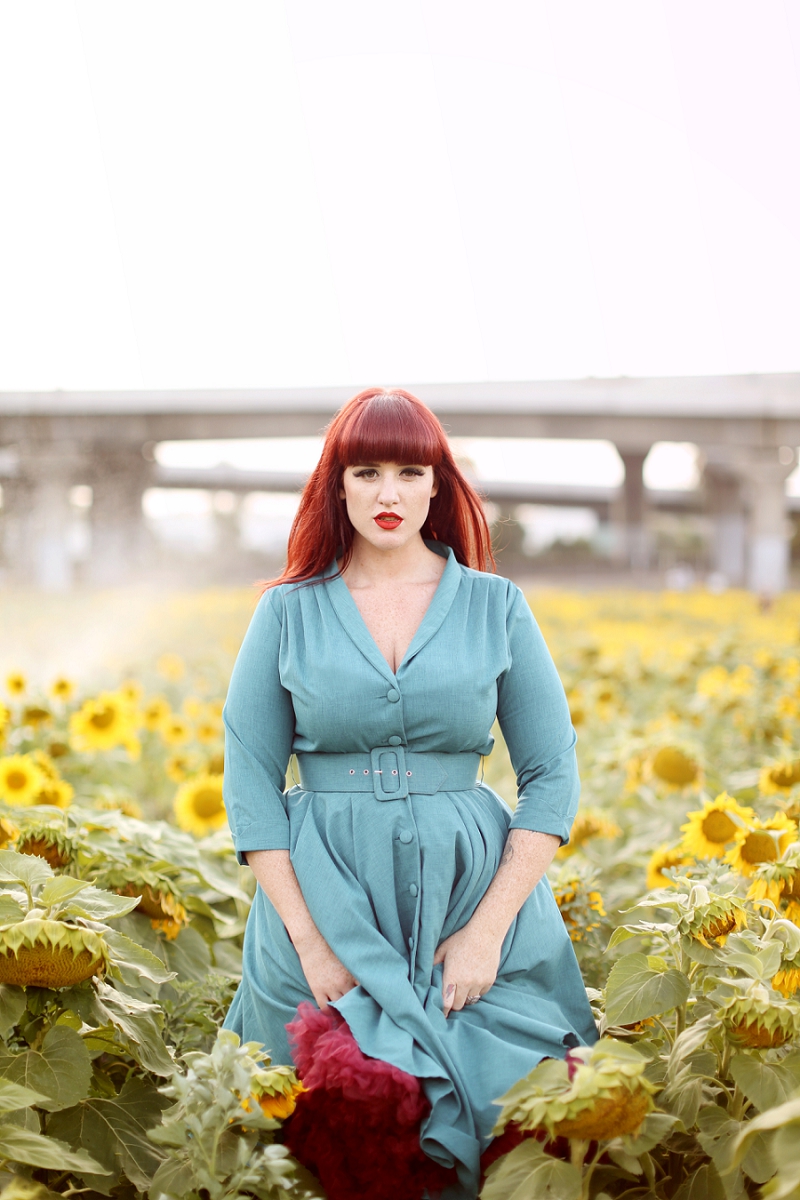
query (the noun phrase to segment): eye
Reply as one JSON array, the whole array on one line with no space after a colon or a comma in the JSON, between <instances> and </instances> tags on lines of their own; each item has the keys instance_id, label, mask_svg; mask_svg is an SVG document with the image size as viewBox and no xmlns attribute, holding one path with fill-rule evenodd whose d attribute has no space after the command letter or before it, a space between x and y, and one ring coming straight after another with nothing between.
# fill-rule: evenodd
<instances>
[{"instance_id":1,"label":"eye","mask_svg":"<svg viewBox=\"0 0 800 1200\"><path fill-rule=\"evenodd\" d=\"M404 468L402 474L407 475L420 477L424 476L424 469L419 467L408 467Z\"/></svg>"},{"instance_id":2,"label":"eye","mask_svg":"<svg viewBox=\"0 0 800 1200\"><path fill-rule=\"evenodd\" d=\"M376 469L364 467L366 468L355 469L354 474L356 478L372 478L377 474Z\"/></svg>"}]
</instances>

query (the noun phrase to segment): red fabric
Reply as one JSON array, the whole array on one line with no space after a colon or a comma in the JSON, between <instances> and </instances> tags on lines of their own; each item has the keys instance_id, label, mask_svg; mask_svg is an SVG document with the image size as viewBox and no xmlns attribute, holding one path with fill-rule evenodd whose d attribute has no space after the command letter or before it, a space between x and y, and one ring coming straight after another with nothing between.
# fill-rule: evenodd
<instances>
[{"instance_id":1,"label":"red fabric","mask_svg":"<svg viewBox=\"0 0 800 1200\"><path fill-rule=\"evenodd\" d=\"M418 1079L387 1063L363 1055L344 1019L333 1008L323 1012L305 1002L287 1028L298 1073L307 1091L299 1094L294 1114L283 1126L283 1140L290 1152L318 1177L330 1200L418 1200L426 1188L433 1197L456 1178L454 1170L440 1167L425 1155L419 1145L420 1122L431 1109Z\"/></svg>"}]
</instances>

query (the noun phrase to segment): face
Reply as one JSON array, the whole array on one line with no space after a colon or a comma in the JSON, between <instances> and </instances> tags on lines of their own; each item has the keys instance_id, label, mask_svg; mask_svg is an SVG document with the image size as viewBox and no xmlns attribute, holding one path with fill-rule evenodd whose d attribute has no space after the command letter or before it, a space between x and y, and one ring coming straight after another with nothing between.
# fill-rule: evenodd
<instances>
[{"instance_id":1,"label":"face","mask_svg":"<svg viewBox=\"0 0 800 1200\"><path fill-rule=\"evenodd\" d=\"M432 467L416 464L380 463L365 463L345 468L338 496L346 501L347 512L356 534L378 549L397 549L407 544L418 535L427 517L431 498L437 494L438 484Z\"/></svg>"}]
</instances>

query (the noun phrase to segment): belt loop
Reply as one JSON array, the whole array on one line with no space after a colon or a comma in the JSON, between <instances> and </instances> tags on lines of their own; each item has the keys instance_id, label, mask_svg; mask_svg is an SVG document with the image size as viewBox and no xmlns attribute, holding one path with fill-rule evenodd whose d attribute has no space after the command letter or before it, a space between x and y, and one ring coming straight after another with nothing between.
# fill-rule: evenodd
<instances>
[{"instance_id":1,"label":"belt loop","mask_svg":"<svg viewBox=\"0 0 800 1200\"><path fill-rule=\"evenodd\" d=\"M376 747L370 753L372 772L373 793L378 801L387 801L407 798L409 793L408 780L406 768L405 752L403 746L393 747Z\"/></svg>"}]
</instances>

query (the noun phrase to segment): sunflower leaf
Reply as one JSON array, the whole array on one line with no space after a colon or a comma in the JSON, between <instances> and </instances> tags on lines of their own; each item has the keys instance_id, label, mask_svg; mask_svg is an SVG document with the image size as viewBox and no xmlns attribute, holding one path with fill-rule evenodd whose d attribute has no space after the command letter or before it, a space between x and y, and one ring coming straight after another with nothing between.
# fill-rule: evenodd
<instances>
[{"instance_id":1,"label":"sunflower leaf","mask_svg":"<svg viewBox=\"0 0 800 1200\"><path fill-rule=\"evenodd\" d=\"M83 1151L72 1151L68 1145L50 1135L45 1136L5 1122L0 1127L0 1154L3 1158L30 1166L63 1171L63 1170L84 1172L89 1171L103 1173L99 1163L92 1157Z\"/></svg>"},{"instance_id":2,"label":"sunflower leaf","mask_svg":"<svg viewBox=\"0 0 800 1200\"><path fill-rule=\"evenodd\" d=\"M670 1011L687 1000L690 992L690 985L686 976L673 968L662 969L659 962L656 970L645 954L636 953L625 956L616 963L610 972L606 989L606 1017L611 1024L629 1024Z\"/></svg>"},{"instance_id":3,"label":"sunflower leaf","mask_svg":"<svg viewBox=\"0 0 800 1200\"><path fill-rule=\"evenodd\" d=\"M796 1054L780 1063L766 1063L752 1056L744 1054L736 1054L730 1062L731 1076L750 1102L761 1112L775 1107L790 1099L800 1083L800 1073L798 1069L800 1055Z\"/></svg>"},{"instance_id":4,"label":"sunflower leaf","mask_svg":"<svg viewBox=\"0 0 800 1200\"><path fill-rule=\"evenodd\" d=\"M65 912L70 915L80 916L90 920L104 920L125 915L134 910L139 902L139 897L122 896L96 888L92 887L85 891L75 900L66 907Z\"/></svg>"},{"instance_id":5,"label":"sunflower leaf","mask_svg":"<svg viewBox=\"0 0 800 1200\"><path fill-rule=\"evenodd\" d=\"M34 855L29 855L10 850L0 850L0 881L7 882L20 882L29 887L33 887L52 878L54 874L53 870L45 860Z\"/></svg>"},{"instance_id":6,"label":"sunflower leaf","mask_svg":"<svg viewBox=\"0 0 800 1200\"><path fill-rule=\"evenodd\" d=\"M2 984L0 988L0 1037L7 1038L19 1021L25 1011L27 1004L27 999L25 991L22 987Z\"/></svg>"},{"instance_id":7,"label":"sunflower leaf","mask_svg":"<svg viewBox=\"0 0 800 1200\"><path fill-rule=\"evenodd\" d=\"M123 968L128 968L131 974L131 982L135 984L141 975L155 984L162 984L175 977L175 973L167 969L161 959L145 948L136 944L133 940L115 930L110 930L103 934L111 952L114 965Z\"/></svg>"},{"instance_id":8,"label":"sunflower leaf","mask_svg":"<svg viewBox=\"0 0 800 1200\"><path fill-rule=\"evenodd\" d=\"M75 879L69 876L62 875L51 878L43 886L38 898L40 905L47 907L52 907L63 904L78 893L91 886L88 881Z\"/></svg>"},{"instance_id":9,"label":"sunflower leaf","mask_svg":"<svg viewBox=\"0 0 800 1200\"><path fill-rule=\"evenodd\" d=\"M528 1138L489 1168L485 1185L481 1193L481 1200L526 1200L534 1196L539 1200L577 1200L581 1195L581 1173L573 1166L547 1155L535 1139Z\"/></svg>"},{"instance_id":10,"label":"sunflower leaf","mask_svg":"<svg viewBox=\"0 0 800 1200\"><path fill-rule=\"evenodd\" d=\"M20 1054L0 1051L0 1074L4 1079L31 1089L40 1094L39 1105L47 1111L53 1112L73 1105L88 1094L92 1072L90 1055L78 1033L67 1026L59 1025L49 1029L39 1050L30 1049Z\"/></svg>"}]
</instances>

